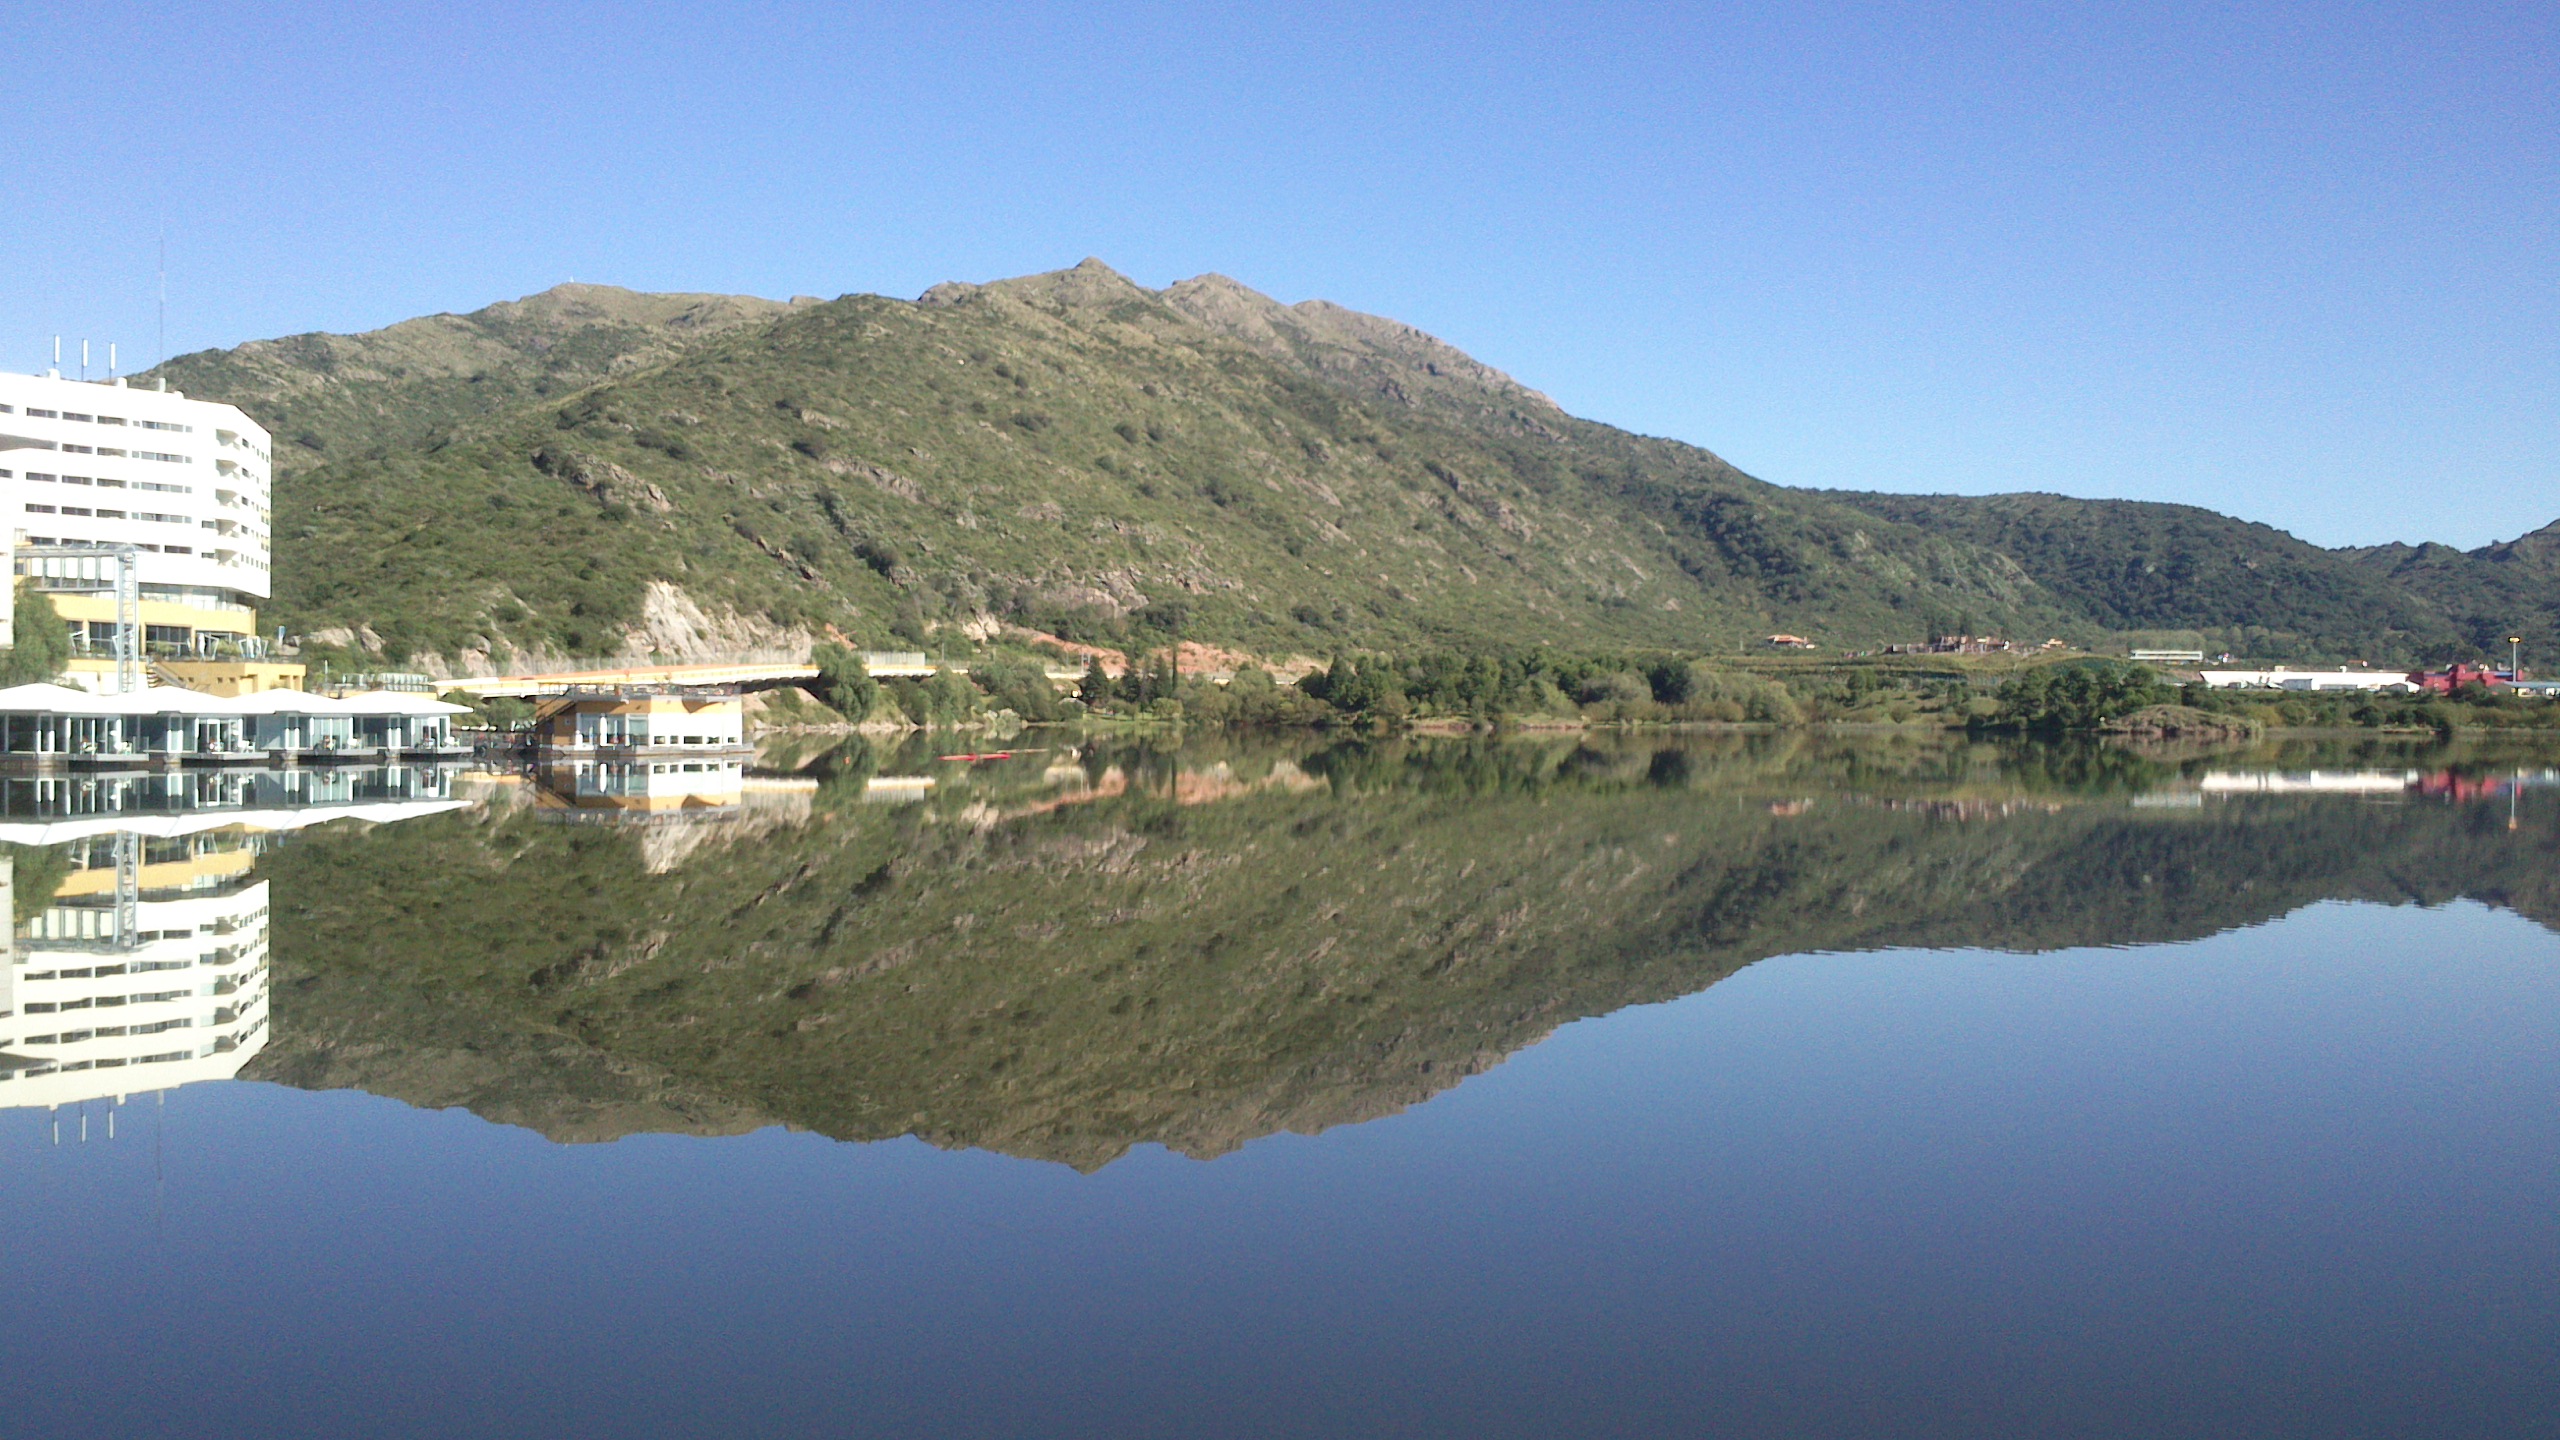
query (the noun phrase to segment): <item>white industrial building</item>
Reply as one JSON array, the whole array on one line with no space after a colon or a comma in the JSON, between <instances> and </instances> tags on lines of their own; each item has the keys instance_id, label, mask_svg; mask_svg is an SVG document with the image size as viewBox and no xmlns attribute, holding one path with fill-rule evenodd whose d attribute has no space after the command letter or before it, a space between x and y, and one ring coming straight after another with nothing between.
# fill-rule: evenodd
<instances>
[{"instance_id":1,"label":"white industrial building","mask_svg":"<svg viewBox=\"0 0 2560 1440\"><path fill-rule=\"evenodd\" d=\"M260 636L256 610L270 596L271 436L234 406L189 399L179 392L44 376L0 374L0 532L12 546L15 572L54 593L55 609L73 624L76 654L71 678L89 689L113 688L113 648L119 622L137 622L144 657L194 688L231 694L299 683L300 667L274 661ZM119 596L110 558L131 557L137 594ZM96 553L94 558L45 553L65 549Z\"/></svg>"},{"instance_id":2,"label":"white industrial building","mask_svg":"<svg viewBox=\"0 0 2560 1440\"><path fill-rule=\"evenodd\" d=\"M2331 670L2273 668L2255 669L2210 669L2199 671L2203 683L2211 689L2258 689L2298 692L2363 691L2408 693L2422 688L2410 680L2405 672L2342 668Z\"/></svg>"}]
</instances>

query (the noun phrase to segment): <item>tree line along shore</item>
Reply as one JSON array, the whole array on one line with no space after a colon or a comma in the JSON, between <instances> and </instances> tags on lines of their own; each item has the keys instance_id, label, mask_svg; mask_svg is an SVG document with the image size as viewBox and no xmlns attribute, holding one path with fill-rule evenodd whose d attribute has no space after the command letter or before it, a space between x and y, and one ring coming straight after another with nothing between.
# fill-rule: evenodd
<instances>
[{"instance_id":1,"label":"tree line along shore","mask_svg":"<svg viewBox=\"0 0 2560 1440\"><path fill-rule=\"evenodd\" d=\"M992 654L917 680L872 678L848 647L821 645L813 684L764 701L759 720L769 728L953 728L1070 723L1350 729L1874 725L2035 734L2117 733L2210 738L2286 730L2560 730L2560 703L2472 686L2450 695L2218 690L2174 679L2152 666L2102 657L2038 659L1956 657L1712 658L1663 652L1427 651L1415 654L1345 653L1299 671L1244 663L1218 673L1184 673L1171 649L1128 655L1116 667L1093 655L1071 689L1050 678L1058 657L1032 652Z\"/></svg>"}]
</instances>

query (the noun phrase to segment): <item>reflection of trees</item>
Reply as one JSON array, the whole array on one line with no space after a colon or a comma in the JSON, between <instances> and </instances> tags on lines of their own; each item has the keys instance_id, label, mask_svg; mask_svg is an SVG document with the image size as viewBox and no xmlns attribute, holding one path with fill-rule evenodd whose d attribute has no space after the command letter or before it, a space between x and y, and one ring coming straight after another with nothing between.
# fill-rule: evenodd
<instances>
[{"instance_id":1,"label":"reflection of trees","mask_svg":"<svg viewBox=\"0 0 2560 1440\"><path fill-rule=\"evenodd\" d=\"M2467 894L2560 920L2551 813L2509 835L2502 809L2275 798L2164 813L2107 800L2175 776L2175 766L2090 746L2046 750L1728 733L1682 742L1372 738L1318 746L1109 746L982 767L946 766L933 802L902 808L820 806L806 828L693 855L665 876L647 875L622 837L488 814L315 839L274 856L283 1016L264 1073L305 1084L359 1084L587 1136L638 1127L732 1129L762 1115L852 1139L904 1134L1095 1164L1144 1139L1210 1154L1272 1129L1317 1129L1411 1104L1574 1018L1689 992L1770 953L1919 943L2034 948L2190 938L2330 897L2436 901Z\"/></svg>"}]
</instances>

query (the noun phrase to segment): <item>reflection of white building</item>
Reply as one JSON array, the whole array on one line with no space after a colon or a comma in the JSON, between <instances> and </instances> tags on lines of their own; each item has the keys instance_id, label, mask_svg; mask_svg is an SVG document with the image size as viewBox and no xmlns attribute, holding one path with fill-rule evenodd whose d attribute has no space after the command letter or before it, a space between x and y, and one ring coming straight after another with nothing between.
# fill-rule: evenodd
<instances>
[{"instance_id":1,"label":"reflection of white building","mask_svg":"<svg viewBox=\"0 0 2560 1440\"><path fill-rule=\"evenodd\" d=\"M2421 771L2404 770L2318 771L2288 772L2224 771L2208 772L2198 782L2198 788L2206 794L2339 794L2400 795L2421 781Z\"/></svg>"},{"instance_id":2,"label":"reflection of white building","mask_svg":"<svg viewBox=\"0 0 2560 1440\"><path fill-rule=\"evenodd\" d=\"M58 1106L234 1076L267 1041L269 886L252 872L271 832L350 817L385 822L465 808L451 796L452 767L389 767L11 777L0 781L0 842L22 847L19 860L0 857L0 905L17 886L45 885L50 901L14 928L0 973L0 1107Z\"/></svg>"},{"instance_id":3,"label":"reflection of white building","mask_svg":"<svg viewBox=\"0 0 2560 1440\"><path fill-rule=\"evenodd\" d=\"M166 837L231 823L260 831L286 830L342 818L361 818L380 823L459 807L456 766L417 765L98 771L0 776L0 842L44 847L126 830Z\"/></svg>"},{"instance_id":4,"label":"reflection of white building","mask_svg":"<svg viewBox=\"0 0 2560 1440\"><path fill-rule=\"evenodd\" d=\"M47 906L18 928L9 967L5 1047L13 1068L0 1074L0 1106L50 1106L231 1076L264 1046L267 1022L269 886L249 878L255 855L247 835L234 829L159 840L125 833L65 847L74 865Z\"/></svg>"}]
</instances>

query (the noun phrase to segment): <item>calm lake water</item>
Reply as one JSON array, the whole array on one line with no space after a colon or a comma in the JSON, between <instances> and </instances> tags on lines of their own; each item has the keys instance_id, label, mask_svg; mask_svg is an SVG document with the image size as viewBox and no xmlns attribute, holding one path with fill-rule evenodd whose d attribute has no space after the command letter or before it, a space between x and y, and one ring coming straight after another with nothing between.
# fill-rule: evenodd
<instances>
[{"instance_id":1,"label":"calm lake water","mask_svg":"<svg viewBox=\"0 0 2560 1440\"><path fill-rule=\"evenodd\" d=\"M738 768L488 777L422 769L0 783L16 918L0 1098L5 1433L32 1436L2116 1436L2560 1435L2560 754L2401 745L2288 745L2224 754L1728 736L1659 741L1068 743L977 764L814 743Z\"/></svg>"}]
</instances>

